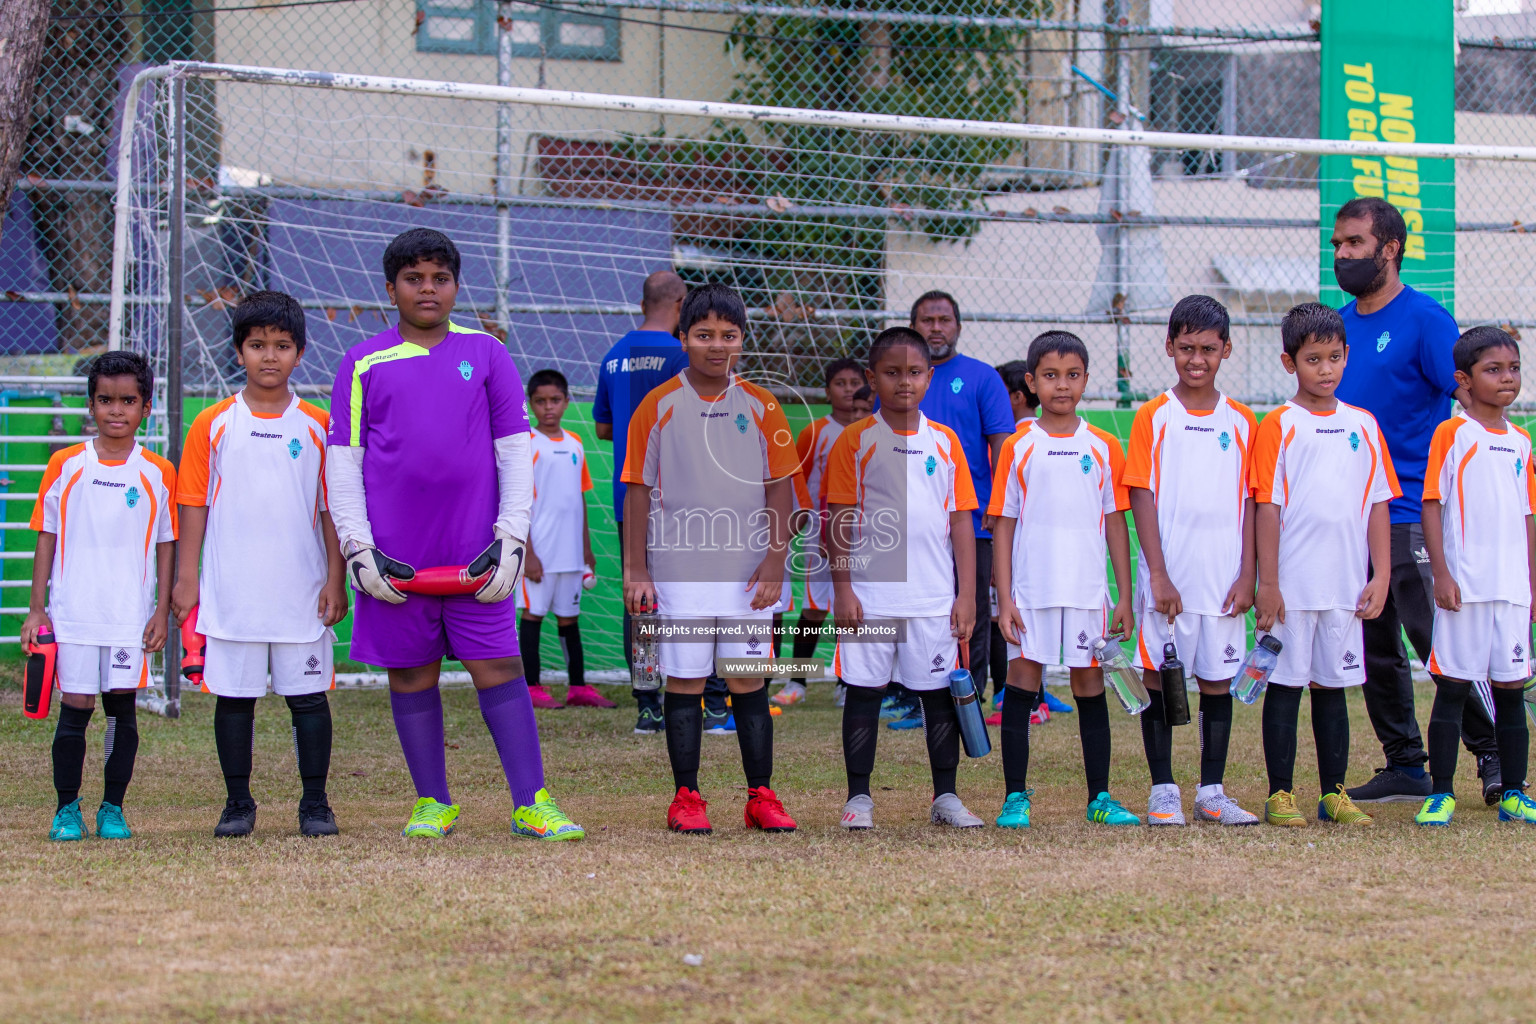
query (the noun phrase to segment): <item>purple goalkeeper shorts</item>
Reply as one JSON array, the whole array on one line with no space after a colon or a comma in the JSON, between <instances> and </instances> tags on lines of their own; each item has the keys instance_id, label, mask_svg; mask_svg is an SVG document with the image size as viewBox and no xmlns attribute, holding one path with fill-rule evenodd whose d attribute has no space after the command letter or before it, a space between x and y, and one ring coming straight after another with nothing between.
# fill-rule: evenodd
<instances>
[{"instance_id":1,"label":"purple goalkeeper shorts","mask_svg":"<svg viewBox=\"0 0 1536 1024\"><path fill-rule=\"evenodd\" d=\"M489 660L519 656L516 607L512 599L492 604L479 603L473 596L440 596L408 594L404 604L394 605L356 592L350 652L352 660L388 668L410 668L437 662L446 657L458 660Z\"/></svg>"}]
</instances>

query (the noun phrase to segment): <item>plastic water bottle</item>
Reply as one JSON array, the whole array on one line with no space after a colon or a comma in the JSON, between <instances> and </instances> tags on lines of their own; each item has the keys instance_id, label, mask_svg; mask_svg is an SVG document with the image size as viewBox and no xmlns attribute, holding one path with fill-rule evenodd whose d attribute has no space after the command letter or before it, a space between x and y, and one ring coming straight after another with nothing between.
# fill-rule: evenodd
<instances>
[{"instance_id":1,"label":"plastic water bottle","mask_svg":"<svg viewBox=\"0 0 1536 1024\"><path fill-rule=\"evenodd\" d=\"M1141 672L1132 663L1120 645L1118 636L1105 636L1095 639L1090 645L1094 656L1104 673L1106 688L1113 692L1126 712L1133 715L1142 713L1150 704L1150 699L1144 685Z\"/></svg>"},{"instance_id":2,"label":"plastic water bottle","mask_svg":"<svg viewBox=\"0 0 1536 1024\"><path fill-rule=\"evenodd\" d=\"M636 691L655 691L661 689L662 679L659 664L657 629L659 622L656 611L650 608L632 616L633 630L633 658L631 672L631 686Z\"/></svg>"},{"instance_id":3,"label":"plastic water bottle","mask_svg":"<svg viewBox=\"0 0 1536 1024\"><path fill-rule=\"evenodd\" d=\"M1271 634L1260 638L1255 647L1248 652L1236 673L1230 687L1230 695L1246 705L1254 704L1264 692L1277 663L1283 646L1280 640Z\"/></svg>"},{"instance_id":4,"label":"plastic water bottle","mask_svg":"<svg viewBox=\"0 0 1536 1024\"><path fill-rule=\"evenodd\" d=\"M28 655L25 668L23 712L26 717L34 719L46 719L50 715L52 694L56 680L57 645L55 635L50 631L41 631L27 649Z\"/></svg>"},{"instance_id":5,"label":"plastic water bottle","mask_svg":"<svg viewBox=\"0 0 1536 1024\"><path fill-rule=\"evenodd\" d=\"M987 756L992 749L989 735L970 671L964 667L950 671L949 686L956 708L962 744L968 757L979 758Z\"/></svg>"},{"instance_id":6,"label":"plastic water bottle","mask_svg":"<svg viewBox=\"0 0 1536 1024\"><path fill-rule=\"evenodd\" d=\"M1164 658L1160 671L1160 680L1163 699L1165 723L1169 726L1188 725L1191 720L1186 683L1185 668L1179 659L1174 642L1170 641L1164 644Z\"/></svg>"}]
</instances>

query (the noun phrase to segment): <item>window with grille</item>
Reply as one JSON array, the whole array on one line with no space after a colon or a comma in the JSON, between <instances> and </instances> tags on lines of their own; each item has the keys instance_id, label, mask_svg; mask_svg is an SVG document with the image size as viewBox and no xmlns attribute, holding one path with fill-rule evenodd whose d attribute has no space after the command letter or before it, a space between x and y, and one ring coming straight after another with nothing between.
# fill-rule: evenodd
<instances>
[{"instance_id":1,"label":"window with grille","mask_svg":"<svg viewBox=\"0 0 1536 1024\"><path fill-rule=\"evenodd\" d=\"M548 7L541 8L518 4L512 6L511 53L517 57L538 57L542 54L553 59L582 60L620 60L618 19ZM416 47L418 51L495 55L498 49L496 0L418 0L419 22Z\"/></svg>"}]
</instances>

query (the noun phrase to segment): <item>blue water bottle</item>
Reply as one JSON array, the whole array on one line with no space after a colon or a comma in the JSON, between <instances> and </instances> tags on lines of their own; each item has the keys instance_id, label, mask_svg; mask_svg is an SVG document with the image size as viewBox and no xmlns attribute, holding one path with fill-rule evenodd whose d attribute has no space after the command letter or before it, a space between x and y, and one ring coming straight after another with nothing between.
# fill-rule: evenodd
<instances>
[{"instance_id":1,"label":"blue water bottle","mask_svg":"<svg viewBox=\"0 0 1536 1024\"><path fill-rule=\"evenodd\" d=\"M992 748L980 703L968 665L968 651L963 641L961 645L962 659L966 666L952 671L949 676L949 686L956 708L962 744L968 757L979 758L987 756Z\"/></svg>"},{"instance_id":2,"label":"blue water bottle","mask_svg":"<svg viewBox=\"0 0 1536 1024\"><path fill-rule=\"evenodd\" d=\"M1236 673L1229 689L1230 695L1246 705L1253 705L1264 692L1278 661L1278 656L1282 650L1282 642L1272 635L1267 635L1260 638L1256 646L1248 652Z\"/></svg>"}]
</instances>

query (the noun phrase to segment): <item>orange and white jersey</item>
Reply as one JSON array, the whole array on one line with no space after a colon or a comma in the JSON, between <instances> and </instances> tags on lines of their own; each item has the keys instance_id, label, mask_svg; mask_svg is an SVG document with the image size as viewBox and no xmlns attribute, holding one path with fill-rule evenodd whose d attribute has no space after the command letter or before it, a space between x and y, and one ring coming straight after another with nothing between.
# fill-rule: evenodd
<instances>
[{"instance_id":1,"label":"orange and white jersey","mask_svg":"<svg viewBox=\"0 0 1536 1024\"><path fill-rule=\"evenodd\" d=\"M1366 582L1369 557L1366 525L1373 505L1401 495L1398 483L1378 423L1368 411L1340 402L1331 413L1314 413L1290 401L1266 415L1256 431L1251 461L1252 484L1256 501L1281 506L1278 583L1287 610L1354 609Z\"/></svg>"},{"instance_id":2,"label":"orange and white jersey","mask_svg":"<svg viewBox=\"0 0 1536 1024\"><path fill-rule=\"evenodd\" d=\"M818 509L824 508L824 480L828 457L832 447L845 428L828 414L814 421L801 430L796 443L801 470L805 477L807 488Z\"/></svg>"},{"instance_id":3,"label":"orange and white jersey","mask_svg":"<svg viewBox=\"0 0 1536 1024\"><path fill-rule=\"evenodd\" d=\"M575 434L564 430L559 438L552 438L536 429L530 432L533 475L533 500L530 530L532 547L546 573L579 572L584 568L583 528L585 523L585 492L593 489L582 442Z\"/></svg>"},{"instance_id":4,"label":"orange and white jersey","mask_svg":"<svg viewBox=\"0 0 1536 1024\"><path fill-rule=\"evenodd\" d=\"M765 484L795 476L798 466L794 440L780 404L767 390L734 376L721 396L703 397L689 383L685 372L652 390L637 406L631 420L622 481L652 487L647 533L647 556L662 615L733 617L750 613L751 595L746 585L765 556L771 527Z\"/></svg>"},{"instance_id":5,"label":"orange and white jersey","mask_svg":"<svg viewBox=\"0 0 1536 1024\"><path fill-rule=\"evenodd\" d=\"M192 422L183 451L177 500L182 505L208 508L200 575L199 630L207 636L229 641L264 643L309 643L324 635L325 627L318 615L318 599L328 571L320 514L327 509L324 480L328 413L295 396L282 414L254 413L239 393L204 409Z\"/></svg>"},{"instance_id":6,"label":"orange and white jersey","mask_svg":"<svg viewBox=\"0 0 1536 1024\"><path fill-rule=\"evenodd\" d=\"M1128 495L1123 485L1124 455L1119 440L1079 417L1078 429L1067 435L1049 434L1036 419L1004 442L995 470L989 514L1017 519L1012 552L1012 599L1024 609L1065 608L1101 610L1107 601L1105 516L1129 507Z\"/></svg>"},{"instance_id":7,"label":"orange and white jersey","mask_svg":"<svg viewBox=\"0 0 1536 1024\"><path fill-rule=\"evenodd\" d=\"M136 648L142 646L144 629L154 611L157 578L156 546L176 539L176 471L168 461L136 444L125 460L100 460L93 440L57 451L48 461L30 523L31 529L56 535L47 606L58 642L75 645Z\"/></svg>"},{"instance_id":8,"label":"orange and white jersey","mask_svg":"<svg viewBox=\"0 0 1536 1024\"><path fill-rule=\"evenodd\" d=\"M826 504L854 506L859 512L849 536L850 579L867 618L948 616L954 603L954 564L950 522L952 512L973 510L978 506L967 462L956 433L920 414L917 429L910 434L893 429L878 413L846 427L830 451L824 485Z\"/></svg>"},{"instance_id":9,"label":"orange and white jersey","mask_svg":"<svg viewBox=\"0 0 1536 1024\"><path fill-rule=\"evenodd\" d=\"M1179 592L1184 610L1199 615L1220 615L1226 596L1241 569L1243 509L1250 492L1248 457L1258 423L1249 408L1222 395L1212 411L1187 410L1170 389L1142 405L1135 414L1127 448L1123 486L1150 490L1156 504L1158 531L1168 575ZM1138 559L1137 592L1150 593L1149 570L1144 556Z\"/></svg>"},{"instance_id":10,"label":"orange and white jersey","mask_svg":"<svg viewBox=\"0 0 1536 1024\"><path fill-rule=\"evenodd\" d=\"M1440 424L1432 438L1425 480L1424 499L1443 502L1443 538L1445 563L1460 586L1463 602L1505 601L1529 607L1531 599L1527 557L1527 517L1536 512L1536 473L1532 466L1532 441L1526 430L1512 424L1504 431L1493 431L1460 412Z\"/></svg>"}]
</instances>

